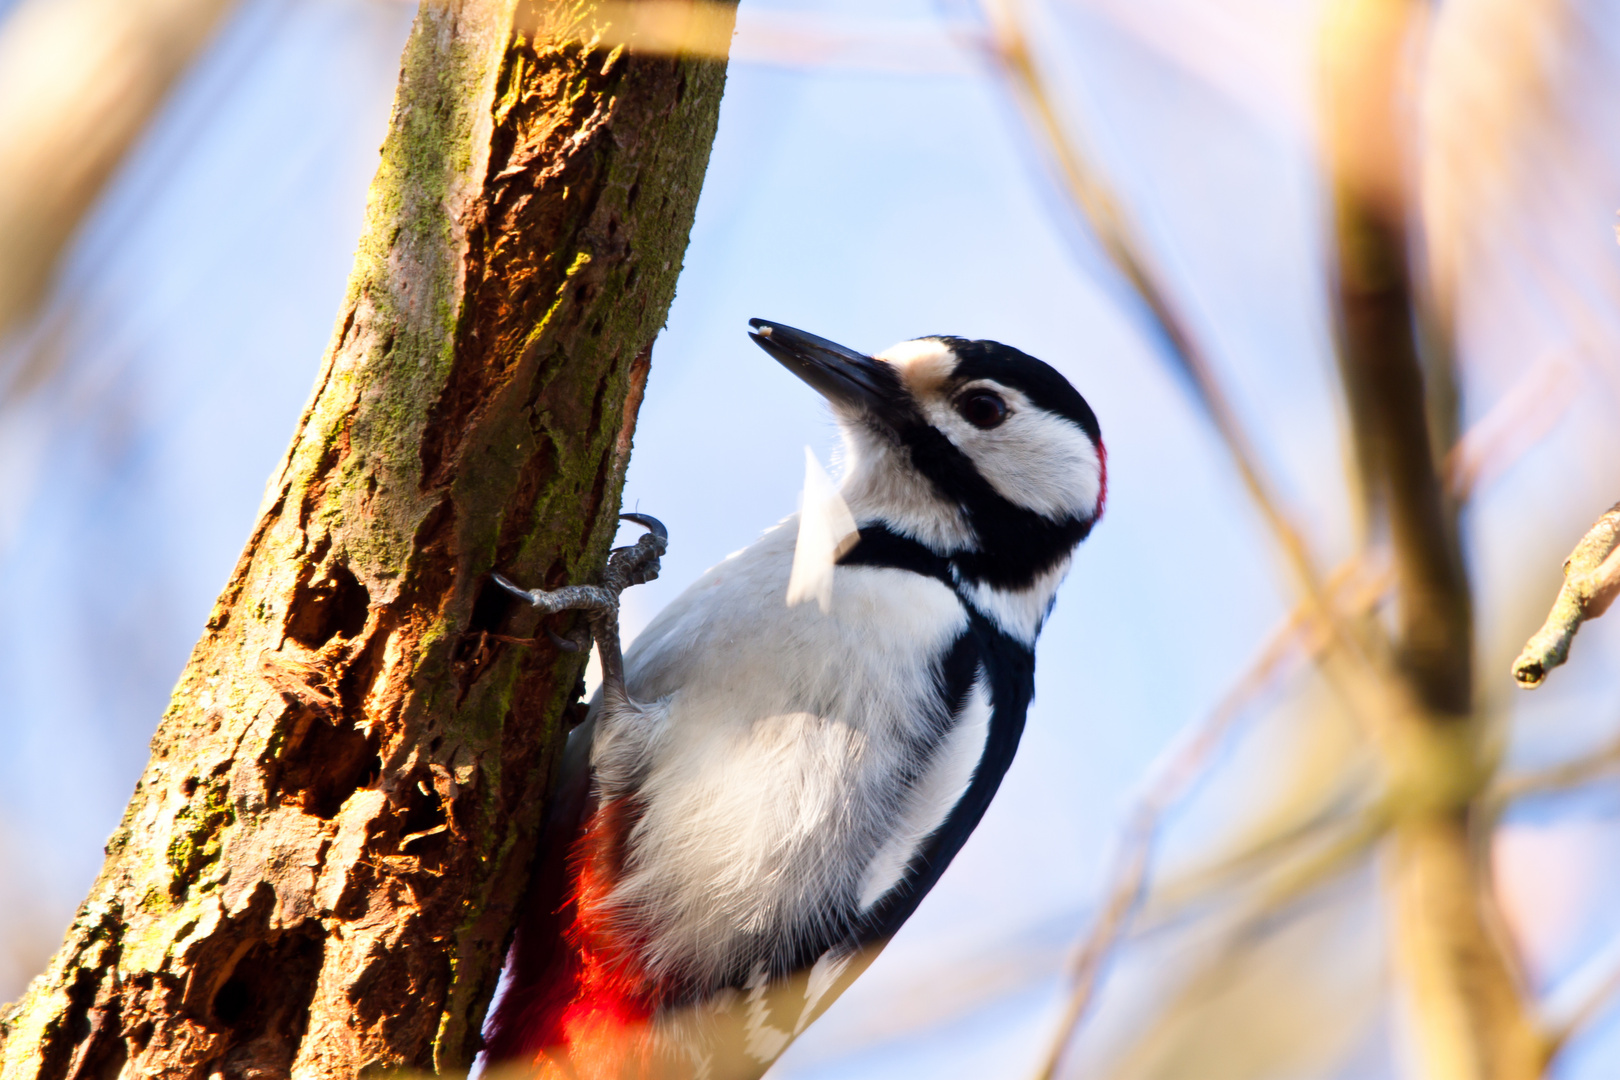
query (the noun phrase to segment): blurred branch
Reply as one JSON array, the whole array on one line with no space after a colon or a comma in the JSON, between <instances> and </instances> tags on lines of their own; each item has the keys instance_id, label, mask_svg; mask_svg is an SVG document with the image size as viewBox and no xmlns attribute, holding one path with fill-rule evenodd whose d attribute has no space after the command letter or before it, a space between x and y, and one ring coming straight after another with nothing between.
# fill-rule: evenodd
<instances>
[{"instance_id":1,"label":"blurred branch","mask_svg":"<svg viewBox=\"0 0 1620 1080\"><path fill-rule=\"evenodd\" d=\"M600 49L626 48L642 55L685 56L790 67L826 69L835 68L915 74L969 74L975 69L957 40L967 29L951 22L800 11L742 10L723 0L609 0L598 6L599 20L583 44Z\"/></svg>"},{"instance_id":2,"label":"blurred branch","mask_svg":"<svg viewBox=\"0 0 1620 1080\"><path fill-rule=\"evenodd\" d=\"M1513 666L1513 676L1523 688L1532 689L1544 682L1549 672L1566 661L1573 638L1584 621L1601 616L1620 593L1620 502L1602 515L1580 541L1564 564L1565 581L1541 629L1531 637Z\"/></svg>"},{"instance_id":3,"label":"blurred branch","mask_svg":"<svg viewBox=\"0 0 1620 1080\"><path fill-rule=\"evenodd\" d=\"M1564 979L1550 996L1545 1009L1545 1026L1548 1057L1554 1055L1613 1004L1620 993L1620 938L1601 950Z\"/></svg>"},{"instance_id":4,"label":"blurred branch","mask_svg":"<svg viewBox=\"0 0 1620 1080\"><path fill-rule=\"evenodd\" d=\"M60 255L85 214L175 82L205 45L231 0L20 0L0 25L0 254L0 337L33 309L46 289Z\"/></svg>"},{"instance_id":5,"label":"blurred branch","mask_svg":"<svg viewBox=\"0 0 1620 1080\"><path fill-rule=\"evenodd\" d=\"M991 54L1035 134L1054 161L1062 184L1118 272L1136 292L1159 331L1171 359L1192 387L1196 398L1234 462L1245 485L1282 552L1300 593L1306 614L1336 648L1319 652L1322 670L1373 742L1390 742L1393 718L1411 711L1411 695L1389 674L1385 660L1390 651L1381 626L1375 619L1347 625L1331 601L1299 528L1282 504L1205 351L1180 312L1104 175L1071 137L1044 82L1020 20L1019 0L980 0L995 5L988 10L992 27Z\"/></svg>"},{"instance_id":6,"label":"blurred branch","mask_svg":"<svg viewBox=\"0 0 1620 1080\"><path fill-rule=\"evenodd\" d=\"M1040 1080L1052 1080L1067 1047L1093 1000L1101 975L1119 942L1124 938L1146 892L1148 873L1162 820L1207 771L1209 763L1242 716L1244 707L1269 684L1298 643L1305 622L1297 612L1277 630L1245 675L1201 723L1190 729L1162 756L1121 830L1108 876L1107 901L1077 953L1073 967L1073 986L1054 1038L1035 1076Z\"/></svg>"},{"instance_id":7,"label":"blurred branch","mask_svg":"<svg viewBox=\"0 0 1620 1080\"><path fill-rule=\"evenodd\" d=\"M1337 0L1323 34L1328 95L1325 118L1337 246L1335 281L1340 367L1358 465L1368 509L1387 518L1397 574L1397 656L1408 685L1427 710L1457 716L1469 713L1471 689L1471 601L1456 528L1456 503L1446 496L1439 473L1429 403L1435 397L1451 401L1451 359L1446 342L1419 341L1417 327L1428 320L1410 266L1404 162L1407 131L1398 101L1415 7L1411 0ZM1442 353L1425 366L1424 343Z\"/></svg>"},{"instance_id":8,"label":"blurred branch","mask_svg":"<svg viewBox=\"0 0 1620 1080\"><path fill-rule=\"evenodd\" d=\"M1203 901L1212 894L1263 874L1266 870L1351 818L1359 818L1365 807L1359 809L1340 799L1320 807L1314 812L1292 821L1207 864L1199 866L1154 889L1154 921L1161 924L1173 922L1188 908Z\"/></svg>"},{"instance_id":9,"label":"blurred branch","mask_svg":"<svg viewBox=\"0 0 1620 1080\"><path fill-rule=\"evenodd\" d=\"M1461 438L1446 457L1442 470L1448 492L1459 502L1466 501L1478 487L1499 475L1546 435L1570 402L1568 365L1555 354L1537 363ZM1313 838L1342 817L1329 806L1303 820L1294 821L1214 863L1156 889L1161 901L1173 909L1193 902L1237 876L1285 855L1290 849ZM1337 606L1349 620L1364 617L1388 598L1395 577L1388 566L1369 569L1369 556L1362 553L1339 565L1328 578ZM1579 783L1584 777L1560 781L1563 776L1588 767L1595 776L1610 765L1620 765L1619 742L1602 752L1547 772L1502 782L1488 798L1504 802L1532 792L1527 789L1545 779L1549 786ZM1319 635L1306 644L1306 655L1319 658L1327 640ZM1301 621L1299 631L1303 636L1307 626ZM1296 610L1295 618L1303 618L1303 610Z\"/></svg>"},{"instance_id":10,"label":"blurred branch","mask_svg":"<svg viewBox=\"0 0 1620 1080\"><path fill-rule=\"evenodd\" d=\"M1616 739L1586 754L1551 767L1502 778L1488 793L1488 803L1493 808L1499 808L1519 799L1532 796L1568 790L1596 780L1620 767L1620 739Z\"/></svg>"},{"instance_id":11,"label":"blurred branch","mask_svg":"<svg viewBox=\"0 0 1620 1080\"><path fill-rule=\"evenodd\" d=\"M1396 815L1389 800L1384 799L1374 803L1355 816L1345 829L1305 859L1287 868L1264 889L1256 904L1255 917L1262 918L1274 916L1339 874L1353 861L1370 850L1376 842L1387 834Z\"/></svg>"},{"instance_id":12,"label":"blurred branch","mask_svg":"<svg viewBox=\"0 0 1620 1080\"><path fill-rule=\"evenodd\" d=\"M1467 466L1477 454L1449 454L1455 437L1456 395L1449 325L1429 303L1411 268L1403 91L1413 79L1412 27L1424 10L1415 0L1335 0L1324 36L1327 92L1325 120L1335 224L1337 351L1369 522L1389 530L1395 587L1394 638L1387 645L1378 619L1347 623L1318 576L1299 530L1286 514L1210 364L1104 178L1071 138L1041 77L1013 0L1003 0L993 9L994 55L1031 128L1049 150L1063 185L1118 272L1135 289L1228 451L1303 590L1303 624L1325 636L1317 658L1379 748L1389 783L1386 807L1323 851L1278 886L1286 901L1393 826L1396 842L1391 868L1401 946L1426 1070L1447 1080L1505 1080L1538 1074L1542 1051L1515 973L1513 959L1488 922L1470 812L1495 768L1472 709L1472 599L1458 532L1458 499L1449 494L1439 466L1443 458ZM1051 1076L1092 999L1099 972L1140 902L1159 822L1180 789L1166 784L1167 800L1150 790L1126 825L1103 913L1080 955L1077 983L1041 1075ZM1476 471L1463 466L1452 475L1460 489Z\"/></svg>"},{"instance_id":13,"label":"blurred branch","mask_svg":"<svg viewBox=\"0 0 1620 1080\"><path fill-rule=\"evenodd\" d=\"M1552 431L1578 395L1574 366L1568 351L1560 350L1543 355L1468 429L1447 454L1442 468L1446 488L1457 503L1466 503L1481 487L1488 485Z\"/></svg>"},{"instance_id":14,"label":"blurred branch","mask_svg":"<svg viewBox=\"0 0 1620 1080\"><path fill-rule=\"evenodd\" d=\"M1455 437L1456 393L1450 327L1413 271L1409 103L1428 6L1416 0L1333 0L1323 25L1324 142L1331 185L1336 262L1334 280L1339 359L1368 519L1389 531L1396 582L1393 697L1412 702L1392 723L1396 737L1381 744L1396 818L1388 870L1398 959L1422 1073L1443 1080L1528 1080L1541 1074L1545 1053L1509 946L1490 919L1479 827L1488 823L1474 811L1496 765L1473 707L1472 597L1461 548L1457 501L1447 493L1438 464Z\"/></svg>"},{"instance_id":15,"label":"blurred branch","mask_svg":"<svg viewBox=\"0 0 1620 1080\"><path fill-rule=\"evenodd\" d=\"M1085 219L1107 258L1139 297L1168 350L1233 459L1244 484L1274 536L1300 586L1319 613L1326 610L1322 582L1301 533L1281 503L1253 445L1217 377L1210 360L1171 297L1106 178L1069 135L1041 75L1021 23L1018 0L986 0L993 34L990 46L996 66L1013 91L1031 129L1050 154L1066 192Z\"/></svg>"},{"instance_id":16,"label":"blurred branch","mask_svg":"<svg viewBox=\"0 0 1620 1080\"><path fill-rule=\"evenodd\" d=\"M1254 662L1212 712L1174 746L1150 772L1154 777L1121 828L1105 891L1108 900L1076 953L1070 997L1038 1077L1051 1077L1088 1013L1111 955L1128 935L1146 897L1150 865L1163 818L1201 779L1248 704L1268 686L1286 676L1289 659L1320 659L1330 642L1328 633L1301 605L1273 633ZM1465 500L1479 483L1500 473L1544 435L1568 401L1551 410L1537 390L1556 385L1565 370L1551 361L1537 365L1464 435L1447 456L1443 471L1453 499ZM1295 822L1183 880L1156 890L1172 910L1194 902L1236 875L1281 856L1341 819L1329 812ZM1274 886L1264 907L1273 911L1326 877L1389 830L1394 808L1382 801L1362 811L1345 831ZM1330 601L1346 619L1362 619L1388 597L1395 574L1362 553L1337 566L1326 580ZM1619 742L1598 755L1501 785L1491 799L1505 801L1530 793L1531 786L1568 776L1567 784L1579 783L1587 769L1593 775L1620 763ZM1504 427L1529 427L1530 434L1503 444L1488 437Z\"/></svg>"},{"instance_id":17,"label":"blurred branch","mask_svg":"<svg viewBox=\"0 0 1620 1080\"><path fill-rule=\"evenodd\" d=\"M1053 1078L1063 1056L1090 1007L1110 957L1127 934L1146 894L1148 876L1161 825L1168 813L1188 795L1208 771L1219 750L1242 719L1246 707L1282 674L1289 658L1302 650L1313 656L1327 646L1319 625L1300 607L1275 630L1249 669L1202 721L1191 728L1159 759L1117 838L1102 910L1078 950L1073 966L1073 986L1052 1042L1035 1075L1040 1080ZM1361 560L1350 560L1330 578L1329 587L1333 594L1361 584L1356 577ZM1358 588L1354 602L1370 605L1381 590Z\"/></svg>"}]
</instances>

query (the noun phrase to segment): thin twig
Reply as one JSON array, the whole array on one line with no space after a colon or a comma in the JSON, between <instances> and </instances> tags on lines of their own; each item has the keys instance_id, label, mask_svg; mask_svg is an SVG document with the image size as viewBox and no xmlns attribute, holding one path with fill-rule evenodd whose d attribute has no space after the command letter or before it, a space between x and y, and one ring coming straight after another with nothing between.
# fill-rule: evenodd
<instances>
[{"instance_id":1,"label":"thin twig","mask_svg":"<svg viewBox=\"0 0 1620 1080\"><path fill-rule=\"evenodd\" d=\"M1243 678L1230 690L1203 721L1191 729L1160 758L1118 837L1109 875L1108 900L1077 953L1073 966L1073 985L1056 1033L1035 1075L1038 1080L1053 1078L1069 1043L1088 1010L1110 956L1126 934L1146 892L1148 872L1161 823L1166 813L1190 791L1242 716L1246 705L1265 689L1304 636L1308 620L1297 610L1276 630Z\"/></svg>"},{"instance_id":2,"label":"thin twig","mask_svg":"<svg viewBox=\"0 0 1620 1080\"><path fill-rule=\"evenodd\" d=\"M1528 641L1513 667L1513 676L1523 688L1532 689L1544 682L1549 672L1566 661L1573 638L1583 622L1602 615L1620 592L1620 502L1601 516L1576 546L1564 565L1565 581L1542 628Z\"/></svg>"},{"instance_id":3,"label":"thin twig","mask_svg":"<svg viewBox=\"0 0 1620 1080\"><path fill-rule=\"evenodd\" d=\"M1394 810L1388 799L1382 799L1366 808L1344 831L1300 863L1291 867L1264 890L1256 905L1256 916L1270 916L1285 908L1340 872L1354 858L1368 850L1387 833L1393 821Z\"/></svg>"},{"instance_id":4,"label":"thin twig","mask_svg":"<svg viewBox=\"0 0 1620 1080\"><path fill-rule=\"evenodd\" d=\"M1061 119L1042 80L1012 0L999 0L1001 18L992 18L994 58L1024 110L1031 128L1048 148L1067 193L1086 220L1107 257L1140 298L1174 360L1194 390L1199 402L1232 457L1244 484L1277 541L1306 596L1323 610L1322 581L1299 529L1284 508L1203 349L1176 308L1108 183L1077 147Z\"/></svg>"},{"instance_id":5,"label":"thin twig","mask_svg":"<svg viewBox=\"0 0 1620 1080\"><path fill-rule=\"evenodd\" d=\"M1544 1009L1543 1029L1549 1057L1567 1044L1573 1037L1599 1017L1620 993L1620 938L1610 943L1564 979L1549 997Z\"/></svg>"},{"instance_id":6,"label":"thin twig","mask_svg":"<svg viewBox=\"0 0 1620 1080\"><path fill-rule=\"evenodd\" d=\"M1492 807L1500 807L1526 797L1572 789L1601 778L1606 774L1620 770L1620 739L1616 739L1592 752L1544 769L1504 777L1487 793L1486 800Z\"/></svg>"},{"instance_id":7,"label":"thin twig","mask_svg":"<svg viewBox=\"0 0 1620 1080\"><path fill-rule=\"evenodd\" d=\"M1371 740L1385 745L1391 740L1394 718L1411 713L1416 706L1387 662L1392 652L1379 623L1364 620L1357 628L1346 625L1328 599L1325 584L1297 525L1284 507L1208 357L1177 307L1103 174L1072 139L1046 87L1015 9L1018 0L997 0L989 21L993 30L985 44L996 69L1009 84L1034 136L1046 147L1065 189L1115 268L1138 295L1167 348L1166 353L1187 380L1284 557L1307 615L1336 648L1322 670Z\"/></svg>"},{"instance_id":8,"label":"thin twig","mask_svg":"<svg viewBox=\"0 0 1620 1080\"><path fill-rule=\"evenodd\" d=\"M1161 925L1178 921L1187 910L1224 888L1263 873L1265 867L1275 865L1303 847L1318 840L1322 834L1343 823L1356 809L1347 799L1340 799L1321 806L1305 817L1293 820L1211 863L1193 868L1177 878L1156 884L1153 893L1153 917L1143 922Z\"/></svg>"},{"instance_id":9,"label":"thin twig","mask_svg":"<svg viewBox=\"0 0 1620 1080\"><path fill-rule=\"evenodd\" d=\"M1215 955L1193 979L1184 984L1168 1008L1173 1011L1183 1009L1230 980L1225 967L1278 925L1278 914L1293 902L1314 891L1345 872L1357 857L1367 852L1387 829L1388 819L1383 807L1370 807L1349 828L1251 904L1248 910L1239 912L1226 931Z\"/></svg>"}]
</instances>

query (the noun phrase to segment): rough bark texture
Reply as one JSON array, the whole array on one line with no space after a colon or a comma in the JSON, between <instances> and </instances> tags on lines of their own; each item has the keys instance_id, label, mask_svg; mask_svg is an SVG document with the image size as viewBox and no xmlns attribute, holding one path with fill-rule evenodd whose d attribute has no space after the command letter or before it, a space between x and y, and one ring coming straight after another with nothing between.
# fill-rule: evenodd
<instances>
[{"instance_id":1,"label":"rough bark texture","mask_svg":"<svg viewBox=\"0 0 1620 1080\"><path fill-rule=\"evenodd\" d=\"M577 690L584 657L489 639L534 634L536 621L488 584L492 567L544 587L594 579L614 534L620 486L653 339L670 305L717 119L724 64L590 48L601 17L589 3L440 0L424 4L404 55L399 92L348 294L311 399L284 462L271 480L258 524L178 684L102 873L55 959L0 1026L0 1076L13 1077L349 1077L373 1068L459 1069L470 1062L529 865L547 772Z\"/></svg>"},{"instance_id":2,"label":"rough bark texture","mask_svg":"<svg viewBox=\"0 0 1620 1080\"><path fill-rule=\"evenodd\" d=\"M1482 718L1474 708L1471 594L1460 539L1457 504L1442 484L1439 463L1454 436L1454 375L1443 326L1425 342L1418 336L1430 317L1410 259L1409 122L1401 103L1411 82L1412 36L1423 14L1418 0L1336 0L1325 28L1327 109L1324 123L1332 169L1340 362L1370 519L1386 528L1396 574L1394 635L1388 649L1372 648L1393 689L1384 718L1391 737L1380 747L1393 798L1394 835L1389 867L1399 965L1410 1004L1422 1075L1431 1080L1525 1080L1542 1074L1547 1047L1533 1023L1513 955L1488 908L1487 817L1476 810L1495 765Z\"/></svg>"}]
</instances>

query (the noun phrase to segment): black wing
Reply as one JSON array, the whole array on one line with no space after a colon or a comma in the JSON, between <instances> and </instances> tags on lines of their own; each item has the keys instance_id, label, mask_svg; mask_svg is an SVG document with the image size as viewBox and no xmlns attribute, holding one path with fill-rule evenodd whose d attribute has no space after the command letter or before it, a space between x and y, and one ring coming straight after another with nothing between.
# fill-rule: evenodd
<instances>
[{"instance_id":1,"label":"black wing","mask_svg":"<svg viewBox=\"0 0 1620 1080\"><path fill-rule=\"evenodd\" d=\"M918 849L901 880L862 917L853 946L864 947L890 938L909 917L938 880L982 818L1015 756L1033 691L1034 654L1030 648L1008 636L970 609L970 626L953 651L946 667L947 685L961 679L961 669L950 669L970 659L973 665L958 702L964 701L975 675L986 680L992 709L984 752L964 793L940 826Z\"/></svg>"}]
</instances>

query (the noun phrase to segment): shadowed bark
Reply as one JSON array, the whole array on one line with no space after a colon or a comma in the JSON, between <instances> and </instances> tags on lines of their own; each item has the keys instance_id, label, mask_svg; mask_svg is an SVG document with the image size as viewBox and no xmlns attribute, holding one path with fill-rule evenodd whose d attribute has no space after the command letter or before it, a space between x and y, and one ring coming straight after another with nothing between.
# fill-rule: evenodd
<instances>
[{"instance_id":1,"label":"shadowed bark","mask_svg":"<svg viewBox=\"0 0 1620 1080\"><path fill-rule=\"evenodd\" d=\"M0 1025L0 1076L12 1078L356 1076L369 1067L456 1070L470 1063L529 866L547 772L576 697L584 656L494 640L536 634L536 619L489 584L492 568L545 588L594 579L608 551L652 341L668 313L716 123L724 63L594 48L605 17L588 3L444 0L423 5L405 52L394 113L339 324L286 458L271 479L256 528L177 686L103 870L54 960ZM576 615L549 620L561 632Z\"/></svg>"}]
</instances>

